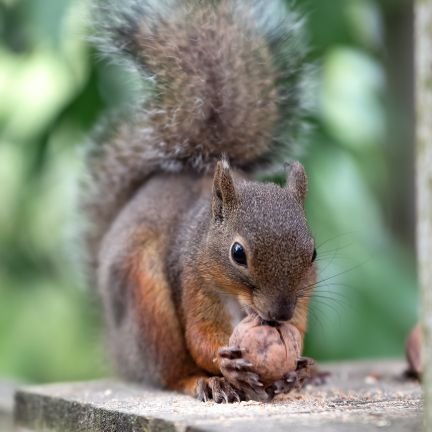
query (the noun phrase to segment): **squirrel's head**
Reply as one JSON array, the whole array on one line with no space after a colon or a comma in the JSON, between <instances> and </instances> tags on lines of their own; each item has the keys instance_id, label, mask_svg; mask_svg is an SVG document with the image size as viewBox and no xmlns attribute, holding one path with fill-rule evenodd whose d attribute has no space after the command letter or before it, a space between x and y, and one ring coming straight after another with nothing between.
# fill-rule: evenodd
<instances>
[{"instance_id":1,"label":"squirrel's head","mask_svg":"<svg viewBox=\"0 0 432 432\"><path fill-rule=\"evenodd\" d=\"M299 298L306 294L308 277L313 271L313 263L316 257L315 245L304 214L304 203L307 190L307 178L303 167L298 161L288 167L286 186L259 183L237 178L230 169L227 162L223 161L217 164L214 178L210 229L207 238L208 256L211 262L209 266L209 276L215 284L226 292L236 296L242 305L253 310L266 320L273 321L287 321L293 318Z\"/></svg>"}]
</instances>

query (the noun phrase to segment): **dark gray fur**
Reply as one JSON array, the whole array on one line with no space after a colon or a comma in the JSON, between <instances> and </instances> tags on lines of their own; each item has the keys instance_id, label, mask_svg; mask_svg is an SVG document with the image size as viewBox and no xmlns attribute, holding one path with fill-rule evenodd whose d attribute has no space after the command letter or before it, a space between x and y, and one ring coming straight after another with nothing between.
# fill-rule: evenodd
<instances>
[{"instance_id":1,"label":"dark gray fur","mask_svg":"<svg viewBox=\"0 0 432 432\"><path fill-rule=\"evenodd\" d=\"M294 317L305 332L307 311L296 306L315 278L312 260L314 245L303 210L308 181L300 163L292 164L286 188L250 181L256 167L281 156L300 135L305 107L305 88L308 71L302 21L282 0L159 0L95 0L92 6L98 29L95 38L105 52L138 70L143 78L153 82L153 97L145 97L126 115L104 123L95 135L95 143L88 157L88 180L84 189L82 204L89 221L87 242L92 272L103 301L114 360L124 377L169 386L187 367L198 368L191 358L191 341L184 340L188 313L212 320L217 312L226 313L217 293L229 293L241 307L253 309L265 319L285 320ZM141 286L129 266L131 252L136 253L157 282L139 311L139 290L154 285ZM248 250L248 270L238 268L230 256L231 244L238 238ZM212 301L208 309L201 310L199 302L189 311L186 302L189 288L198 286ZM170 298L161 307L159 295L168 292ZM176 332L176 339L166 340ZM154 315L152 300L158 313Z\"/></svg>"}]
</instances>

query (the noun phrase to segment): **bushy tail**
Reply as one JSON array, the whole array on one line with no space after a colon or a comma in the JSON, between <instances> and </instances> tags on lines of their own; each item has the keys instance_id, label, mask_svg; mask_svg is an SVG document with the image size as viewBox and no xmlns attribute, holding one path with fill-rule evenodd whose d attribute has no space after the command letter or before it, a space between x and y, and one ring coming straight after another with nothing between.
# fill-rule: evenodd
<instances>
[{"instance_id":1,"label":"bushy tail","mask_svg":"<svg viewBox=\"0 0 432 432\"><path fill-rule=\"evenodd\" d=\"M115 213L138 183L156 169L178 169L186 165L198 170L205 170L224 153L233 166L248 169L272 159L297 141L302 130L308 69L302 19L281 0L94 0L92 11L97 30L95 39L107 55L123 61L137 70L151 85L152 95L135 108L134 119L129 119L127 124L120 124L109 137L105 136L91 163L92 178L94 193L86 200L99 229L103 232ZM95 236L99 242L100 233Z\"/></svg>"}]
</instances>

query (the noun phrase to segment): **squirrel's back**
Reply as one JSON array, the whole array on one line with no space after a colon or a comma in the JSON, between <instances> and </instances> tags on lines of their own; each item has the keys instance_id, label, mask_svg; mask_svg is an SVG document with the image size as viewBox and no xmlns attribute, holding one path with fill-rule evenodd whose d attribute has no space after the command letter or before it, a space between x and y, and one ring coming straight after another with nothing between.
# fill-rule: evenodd
<instances>
[{"instance_id":1,"label":"squirrel's back","mask_svg":"<svg viewBox=\"0 0 432 432\"><path fill-rule=\"evenodd\" d=\"M140 76L150 84L150 94L144 95L132 109L133 114L104 125L89 156L90 179L84 195L84 205L94 226L89 240L90 258L94 259L101 238L117 213L143 181L156 171L180 171L185 169L207 172L221 156L225 154L233 167L249 170L260 164L267 163L298 139L303 127L302 120L305 110L305 84L308 74L302 19L281 0L94 0L92 10L96 28L95 39L106 54L120 60L139 72Z\"/></svg>"}]
</instances>

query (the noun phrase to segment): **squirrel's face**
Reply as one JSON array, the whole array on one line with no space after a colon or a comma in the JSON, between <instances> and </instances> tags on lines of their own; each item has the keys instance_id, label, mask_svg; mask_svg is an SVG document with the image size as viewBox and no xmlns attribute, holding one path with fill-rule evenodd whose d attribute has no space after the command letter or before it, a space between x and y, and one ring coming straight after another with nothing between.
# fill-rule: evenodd
<instances>
[{"instance_id":1,"label":"squirrel's face","mask_svg":"<svg viewBox=\"0 0 432 432\"><path fill-rule=\"evenodd\" d=\"M214 182L212 206L212 221L207 244L212 271L211 276L218 286L236 296L245 307L253 310L266 320L273 321L287 321L294 317L299 299L311 291L310 282L316 256L315 244L308 227L303 208L307 187L307 179L302 165L296 162L290 168L287 180L287 186L283 188L273 184L263 184L234 178L226 162L220 162L217 166Z\"/></svg>"}]
</instances>

